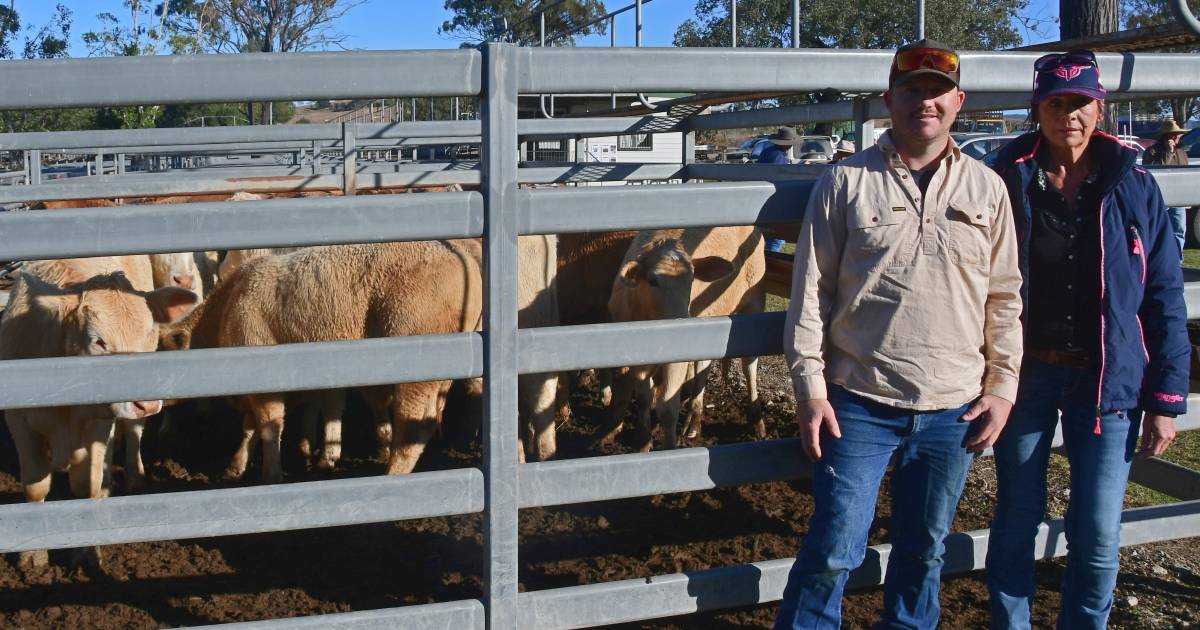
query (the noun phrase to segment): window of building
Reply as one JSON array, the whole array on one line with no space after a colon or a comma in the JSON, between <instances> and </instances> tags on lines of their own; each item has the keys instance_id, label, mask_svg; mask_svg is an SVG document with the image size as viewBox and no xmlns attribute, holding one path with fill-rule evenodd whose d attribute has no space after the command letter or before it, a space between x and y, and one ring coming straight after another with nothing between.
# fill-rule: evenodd
<instances>
[{"instance_id":1,"label":"window of building","mask_svg":"<svg viewBox=\"0 0 1200 630\"><path fill-rule=\"evenodd\" d=\"M632 135L624 135L618 137L618 150L645 151L653 151L653 136L650 134L634 134Z\"/></svg>"}]
</instances>

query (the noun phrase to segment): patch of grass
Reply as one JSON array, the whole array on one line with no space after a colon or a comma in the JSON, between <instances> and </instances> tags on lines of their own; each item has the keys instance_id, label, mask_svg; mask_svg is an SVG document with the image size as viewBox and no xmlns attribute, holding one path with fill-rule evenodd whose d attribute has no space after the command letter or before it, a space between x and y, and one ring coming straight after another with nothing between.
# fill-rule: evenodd
<instances>
[{"instance_id":1,"label":"patch of grass","mask_svg":"<svg viewBox=\"0 0 1200 630\"><path fill-rule=\"evenodd\" d=\"M1185 249L1183 252L1183 265L1187 267L1200 268L1200 249Z\"/></svg>"},{"instance_id":2,"label":"patch of grass","mask_svg":"<svg viewBox=\"0 0 1200 630\"><path fill-rule=\"evenodd\" d=\"M1193 470L1200 470L1200 430L1181 432L1162 458ZM1178 499L1137 484L1130 483L1127 489L1126 498L1127 507L1138 507L1177 502Z\"/></svg>"}]
</instances>

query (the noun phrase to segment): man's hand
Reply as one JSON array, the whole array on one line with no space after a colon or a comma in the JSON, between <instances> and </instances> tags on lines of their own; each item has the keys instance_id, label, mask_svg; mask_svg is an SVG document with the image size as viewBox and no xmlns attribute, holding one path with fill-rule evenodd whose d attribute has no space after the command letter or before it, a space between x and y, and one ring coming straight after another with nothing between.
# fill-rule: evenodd
<instances>
[{"instance_id":1,"label":"man's hand","mask_svg":"<svg viewBox=\"0 0 1200 630\"><path fill-rule=\"evenodd\" d=\"M806 454L814 462L820 460L822 456L820 445L820 440L822 428L826 428L833 438L841 438L840 428L834 411L827 399L810 399L797 401L797 408L796 417L799 428L800 438Z\"/></svg>"},{"instance_id":2,"label":"man's hand","mask_svg":"<svg viewBox=\"0 0 1200 630\"><path fill-rule=\"evenodd\" d=\"M1150 413L1145 413L1143 420L1143 428L1139 448L1135 456L1141 459L1158 456L1164 453L1176 436L1175 419L1172 417Z\"/></svg>"},{"instance_id":3,"label":"man's hand","mask_svg":"<svg viewBox=\"0 0 1200 630\"><path fill-rule=\"evenodd\" d=\"M963 420L974 423L966 445L967 451L978 453L990 448L996 442L1008 420L1013 404L1005 399L993 395L985 394L964 414Z\"/></svg>"}]
</instances>

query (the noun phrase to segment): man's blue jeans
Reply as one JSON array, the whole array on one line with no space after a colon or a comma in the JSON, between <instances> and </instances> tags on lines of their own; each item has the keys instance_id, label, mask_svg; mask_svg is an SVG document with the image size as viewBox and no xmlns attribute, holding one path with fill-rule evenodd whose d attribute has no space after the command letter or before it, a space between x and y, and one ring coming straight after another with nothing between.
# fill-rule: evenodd
<instances>
[{"instance_id":1,"label":"man's blue jeans","mask_svg":"<svg viewBox=\"0 0 1200 630\"><path fill-rule=\"evenodd\" d=\"M863 563L870 526L874 518L880 482L894 454L898 455L892 474L891 552L888 563L884 593L883 628L936 628L940 612L939 597L944 537L948 533L973 455L963 447L970 425L960 419L970 406L935 412L918 412L886 406L831 385L829 396L843 436L837 440L826 434L821 437L822 459L813 465L814 512L792 568L775 625L776 630L840 628L842 593L850 571Z\"/></svg>"},{"instance_id":2,"label":"man's blue jeans","mask_svg":"<svg viewBox=\"0 0 1200 630\"><path fill-rule=\"evenodd\" d=\"M1173 232L1179 245L1181 253L1183 251L1186 241L1186 208L1182 207L1168 207L1167 212L1172 225Z\"/></svg>"},{"instance_id":3,"label":"man's blue jeans","mask_svg":"<svg viewBox=\"0 0 1200 630\"><path fill-rule=\"evenodd\" d=\"M784 252L785 241L783 239L767 238L765 241L765 250L772 252Z\"/></svg>"},{"instance_id":4,"label":"man's blue jeans","mask_svg":"<svg viewBox=\"0 0 1200 630\"><path fill-rule=\"evenodd\" d=\"M1070 467L1070 497L1064 525L1068 551L1066 568L1061 585L1062 603L1058 619L1059 628L1105 628L1111 608L1118 567L1120 516L1130 465L1137 440L1141 414L1139 410L1107 412L1100 416L1101 434L1095 435L1097 369L1056 367L1026 357L1021 375L1017 400L1008 423L994 449L998 483L997 506L990 533L987 566L992 628L1029 629L1034 586L1035 535L1046 509L1048 460L1060 409L1064 444Z\"/></svg>"}]
</instances>

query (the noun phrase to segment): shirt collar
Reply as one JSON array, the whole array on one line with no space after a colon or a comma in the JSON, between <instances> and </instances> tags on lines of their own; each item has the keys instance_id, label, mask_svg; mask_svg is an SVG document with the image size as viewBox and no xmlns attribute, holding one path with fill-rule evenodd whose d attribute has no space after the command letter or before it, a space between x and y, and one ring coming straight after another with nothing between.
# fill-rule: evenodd
<instances>
[{"instance_id":1,"label":"shirt collar","mask_svg":"<svg viewBox=\"0 0 1200 630\"><path fill-rule=\"evenodd\" d=\"M897 151L891 137L892 130L888 128L880 137L877 143L890 167L897 169L907 169L907 168ZM952 137L948 137L949 150L941 160L952 164L961 160L962 158L961 152L957 144Z\"/></svg>"}]
</instances>

